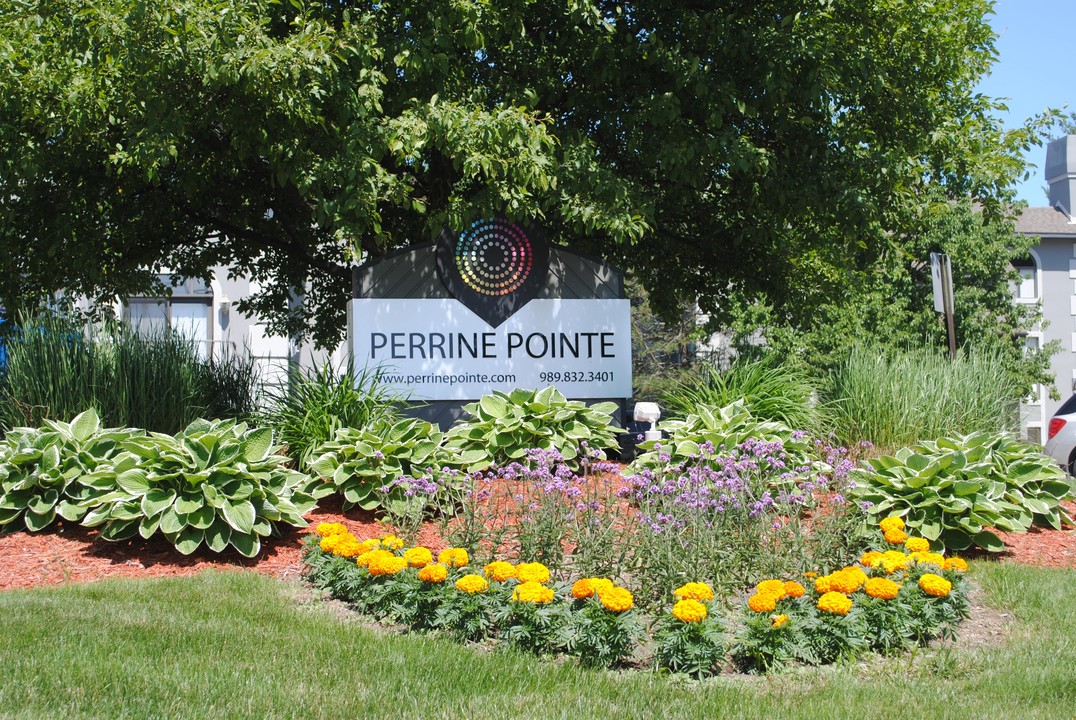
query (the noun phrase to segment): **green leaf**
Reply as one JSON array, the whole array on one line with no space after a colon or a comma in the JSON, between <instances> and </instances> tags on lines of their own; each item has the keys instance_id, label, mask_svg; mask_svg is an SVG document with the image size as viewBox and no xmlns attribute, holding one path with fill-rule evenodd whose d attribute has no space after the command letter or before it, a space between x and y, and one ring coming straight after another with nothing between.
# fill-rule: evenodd
<instances>
[{"instance_id":1,"label":"green leaf","mask_svg":"<svg viewBox=\"0 0 1076 720\"><path fill-rule=\"evenodd\" d=\"M71 426L71 432L75 439L80 442L84 442L100 429L100 422L96 412L92 407L76 416L72 421Z\"/></svg>"},{"instance_id":2,"label":"green leaf","mask_svg":"<svg viewBox=\"0 0 1076 720\"><path fill-rule=\"evenodd\" d=\"M175 501L175 510L180 515L188 515L202 509L205 505L203 498L200 494L196 495L192 493L188 493L179 496Z\"/></svg>"},{"instance_id":3,"label":"green leaf","mask_svg":"<svg viewBox=\"0 0 1076 720\"><path fill-rule=\"evenodd\" d=\"M1005 545L995 533L985 530L978 533L974 536L974 544L990 552L1001 552L1005 550Z\"/></svg>"},{"instance_id":4,"label":"green leaf","mask_svg":"<svg viewBox=\"0 0 1076 720\"><path fill-rule=\"evenodd\" d=\"M56 511L54 507L50 507L45 513L37 513L27 510L24 516L24 522L28 530L32 532L40 531L52 523L56 516Z\"/></svg>"},{"instance_id":5,"label":"green leaf","mask_svg":"<svg viewBox=\"0 0 1076 720\"><path fill-rule=\"evenodd\" d=\"M148 475L146 471L140 468L134 468L121 473L116 476L116 483L124 490L132 495L141 496L147 493L150 489L150 485Z\"/></svg>"},{"instance_id":6,"label":"green leaf","mask_svg":"<svg viewBox=\"0 0 1076 720\"><path fill-rule=\"evenodd\" d=\"M240 533L245 534L251 533L255 520L255 510L253 505L248 501L243 501L235 503L228 501L221 507L224 517L232 528Z\"/></svg>"},{"instance_id":7,"label":"green leaf","mask_svg":"<svg viewBox=\"0 0 1076 720\"><path fill-rule=\"evenodd\" d=\"M252 431L247 434L242 443L242 454L247 463L254 463L263 461L268 455L273 443L273 431L269 428L261 428Z\"/></svg>"},{"instance_id":8,"label":"green leaf","mask_svg":"<svg viewBox=\"0 0 1076 720\"><path fill-rule=\"evenodd\" d=\"M144 514L149 517L158 515L174 503L176 496L175 490L155 488L148 491L141 499L141 507Z\"/></svg>"},{"instance_id":9,"label":"green leaf","mask_svg":"<svg viewBox=\"0 0 1076 720\"><path fill-rule=\"evenodd\" d=\"M175 542L176 549L183 555L189 555L195 552L204 539L204 530L188 527L180 532Z\"/></svg>"},{"instance_id":10,"label":"green leaf","mask_svg":"<svg viewBox=\"0 0 1076 720\"><path fill-rule=\"evenodd\" d=\"M255 557L260 551L261 547L259 538L252 534L240 534L233 532L230 538L229 543L242 555L246 557Z\"/></svg>"},{"instance_id":11,"label":"green leaf","mask_svg":"<svg viewBox=\"0 0 1076 720\"><path fill-rule=\"evenodd\" d=\"M222 519L216 518L209 529L205 531L204 538L207 546L214 552L220 553L224 551L229 543L232 535L232 528Z\"/></svg>"}]
</instances>

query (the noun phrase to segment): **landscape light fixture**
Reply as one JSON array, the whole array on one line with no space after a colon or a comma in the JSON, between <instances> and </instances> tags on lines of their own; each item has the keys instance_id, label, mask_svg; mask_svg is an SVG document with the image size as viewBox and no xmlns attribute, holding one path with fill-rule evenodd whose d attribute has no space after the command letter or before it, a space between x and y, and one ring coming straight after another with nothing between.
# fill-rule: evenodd
<instances>
[{"instance_id":1,"label":"landscape light fixture","mask_svg":"<svg viewBox=\"0 0 1076 720\"><path fill-rule=\"evenodd\" d=\"M660 407L655 403L651 402L640 402L635 405L633 416L636 422L646 422L650 423L650 429L644 432L644 441L655 441L661 439L661 431L657 429L657 422L661 415Z\"/></svg>"}]
</instances>

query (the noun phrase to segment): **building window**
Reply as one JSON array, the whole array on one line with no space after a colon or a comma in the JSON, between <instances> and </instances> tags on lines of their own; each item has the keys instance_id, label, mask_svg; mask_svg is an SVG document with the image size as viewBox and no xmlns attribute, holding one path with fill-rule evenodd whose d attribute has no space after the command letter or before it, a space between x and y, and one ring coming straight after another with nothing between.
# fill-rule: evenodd
<instances>
[{"instance_id":1,"label":"building window","mask_svg":"<svg viewBox=\"0 0 1076 720\"><path fill-rule=\"evenodd\" d=\"M125 316L131 327L141 334L148 335L158 334L170 329L182 337L195 342L202 357L207 357L212 340L212 327L211 316L213 301L212 291L203 281L196 278L177 278L177 283L173 288L173 295L167 298L153 297L134 297L129 299L125 311ZM172 275L160 275L160 280L167 286L172 286Z\"/></svg>"},{"instance_id":2,"label":"building window","mask_svg":"<svg viewBox=\"0 0 1076 720\"><path fill-rule=\"evenodd\" d=\"M1014 296L1019 300L1036 300L1039 298L1038 277L1038 268L1034 258L1028 255L1024 259L1012 262L1014 267L1020 275L1020 280L1014 289Z\"/></svg>"}]
</instances>

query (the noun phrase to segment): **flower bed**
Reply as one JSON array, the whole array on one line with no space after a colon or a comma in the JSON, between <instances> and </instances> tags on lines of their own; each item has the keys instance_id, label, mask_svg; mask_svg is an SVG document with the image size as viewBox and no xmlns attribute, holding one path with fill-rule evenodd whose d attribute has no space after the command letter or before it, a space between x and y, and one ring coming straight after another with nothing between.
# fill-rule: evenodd
<instances>
[{"instance_id":1,"label":"flower bed","mask_svg":"<svg viewBox=\"0 0 1076 720\"><path fill-rule=\"evenodd\" d=\"M718 596L709 583L694 581L683 584L650 613L641 612L630 589L602 576L556 582L548 566L539 562L512 563L502 559L475 567L466 549L452 546L435 555L426 547L408 547L394 534L359 541L340 523L321 523L303 548L308 578L316 585L373 617L402 624L413 631L438 631L468 642L492 639L539 654L560 653L575 657L584 665L607 667L631 661L701 677L721 671L728 661L746 671L767 671L791 662L823 665L871 651L885 653L902 652L940 637L951 637L968 614L966 561L923 548L923 539L902 537L903 521L894 517L882 521L889 548L867 551L855 563L824 575L809 572L796 578L766 578L745 594ZM654 648L646 657L643 647Z\"/></svg>"}]
</instances>

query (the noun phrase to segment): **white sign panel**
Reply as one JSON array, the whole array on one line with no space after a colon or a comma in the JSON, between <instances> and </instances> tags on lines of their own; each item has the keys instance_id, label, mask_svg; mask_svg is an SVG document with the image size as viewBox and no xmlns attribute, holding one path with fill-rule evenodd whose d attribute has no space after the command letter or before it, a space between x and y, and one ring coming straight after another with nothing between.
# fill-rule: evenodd
<instances>
[{"instance_id":1,"label":"white sign panel","mask_svg":"<svg viewBox=\"0 0 1076 720\"><path fill-rule=\"evenodd\" d=\"M631 374L630 309L629 300L563 299L534 299L495 329L454 299L353 299L351 304L353 357L358 366L382 366L387 383L417 400L474 400L495 390L507 391L555 386L567 397L580 399L630 397L632 391Z\"/></svg>"}]
</instances>

